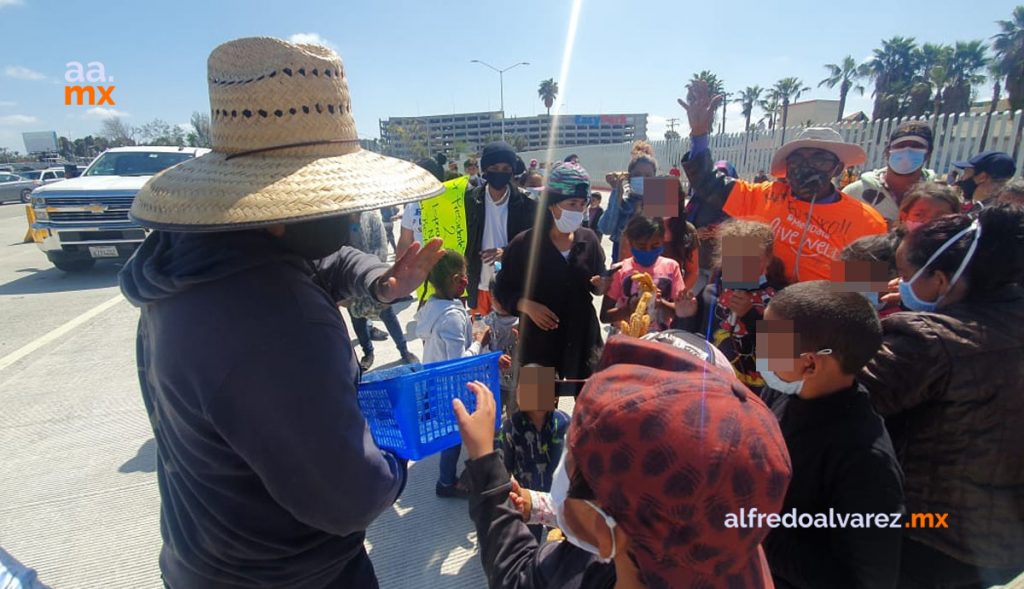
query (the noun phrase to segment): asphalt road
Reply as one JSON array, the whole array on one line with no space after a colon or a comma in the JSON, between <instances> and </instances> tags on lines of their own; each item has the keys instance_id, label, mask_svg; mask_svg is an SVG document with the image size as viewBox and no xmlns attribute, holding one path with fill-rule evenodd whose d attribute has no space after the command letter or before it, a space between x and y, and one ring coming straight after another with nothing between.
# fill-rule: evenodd
<instances>
[{"instance_id":1,"label":"asphalt road","mask_svg":"<svg viewBox=\"0 0 1024 589\"><path fill-rule=\"evenodd\" d=\"M85 274L66 274L52 267L34 244L21 244L27 226L22 205L0 205L0 449L0 564L12 559L37 571L40 581L53 588L149 589L162 587L159 574L159 500L155 471L155 445L139 392L134 358L134 335L139 312L121 297L116 278L119 265L104 261ZM382 587L482 587L486 585L476 551L475 536L465 501L437 499L433 492L437 474L436 457L412 465L406 493L369 529L367 544ZM376 342L377 367L397 362L399 355L392 342ZM403 325L411 320L415 309L407 304L398 315ZM416 339L408 345L419 356L422 343Z\"/></svg>"}]
</instances>

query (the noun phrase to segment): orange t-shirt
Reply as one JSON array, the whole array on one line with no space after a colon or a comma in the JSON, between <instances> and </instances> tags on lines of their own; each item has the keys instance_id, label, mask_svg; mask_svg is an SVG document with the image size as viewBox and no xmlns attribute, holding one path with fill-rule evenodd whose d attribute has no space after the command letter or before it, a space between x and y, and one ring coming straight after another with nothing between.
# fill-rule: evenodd
<instances>
[{"instance_id":1,"label":"orange t-shirt","mask_svg":"<svg viewBox=\"0 0 1024 589\"><path fill-rule=\"evenodd\" d=\"M778 181L755 184L737 180L722 210L733 217L764 222L771 226L775 236L774 253L784 264L787 277L792 282L831 279L831 262L839 259L839 254L844 247L862 236L886 233L887 225L883 217L870 206L841 192L840 200L829 204L817 203L813 205L792 196L788 184ZM803 247L799 257L799 277L794 276L800 242L803 235ZM811 222L807 227L809 213Z\"/></svg>"}]
</instances>

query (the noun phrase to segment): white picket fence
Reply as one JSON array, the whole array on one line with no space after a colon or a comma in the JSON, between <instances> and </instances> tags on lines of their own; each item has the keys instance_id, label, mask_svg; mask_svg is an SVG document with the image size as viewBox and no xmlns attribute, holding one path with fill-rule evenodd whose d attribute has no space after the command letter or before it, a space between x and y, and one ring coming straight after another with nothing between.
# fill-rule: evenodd
<instances>
[{"instance_id":1,"label":"white picket fence","mask_svg":"<svg viewBox=\"0 0 1024 589\"><path fill-rule=\"evenodd\" d=\"M943 175L952 168L952 162L966 160L980 151L980 146L987 113L944 114L924 119L932 126L935 137L935 148L927 166ZM750 179L760 170L770 172L770 160L783 141L783 130L711 135L710 147L715 160L727 160L735 165L740 177ZM570 154L577 154L581 163L590 173L596 188L607 188L603 178L607 172L625 170L630 158L631 143L562 147L554 149L550 154L545 150L523 152L519 155L527 162L535 158L541 161L559 162ZM860 144L867 153L867 164L858 167L861 171L884 167L884 152L890 134L905 118L853 123L823 125L836 129L846 141ZM1014 156L1019 173L1024 170L1024 150L1021 146L1024 123L1023 111L1007 112L992 114L985 150L1003 151ZM659 140L651 142L660 165L658 174L666 174L673 164L678 164L690 147L690 139L686 137L679 140ZM793 140L804 127L792 127L785 130L785 141Z\"/></svg>"}]
</instances>

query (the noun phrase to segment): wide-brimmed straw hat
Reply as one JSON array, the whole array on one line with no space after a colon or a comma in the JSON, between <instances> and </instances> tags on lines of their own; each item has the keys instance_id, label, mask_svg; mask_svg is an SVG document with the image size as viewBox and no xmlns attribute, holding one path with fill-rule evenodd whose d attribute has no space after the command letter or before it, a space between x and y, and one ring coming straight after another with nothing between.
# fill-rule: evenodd
<instances>
[{"instance_id":1,"label":"wide-brimmed straw hat","mask_svg":"<svg viewBox=\"0 0 1024 589\"><path fill-rule=\"evenodd\" d=\"M208 59L208 81L210 94L212 152L158 173L137 193L130 216L145 227L177 231L223 231L351 213L414 201L442 193L443 187L433 175L414 164L361 149L353 116L346 74L341 58L333 50L319 45L293 44L274 38L258 37L233 40L214 49Z\"/></svg>"},{"instance_id":2,"label":"wide-brimmed straw hat","mask_svg":"<svg viewBox=\"0 0 1024 589\"><path fill-rule=\"evenodd\" d=\"M832 128L823 128L811 127L805 129L793 140L782 146L774 155L771 165L771 172L774 177L782 178L786 177L786 158L795 151L804 148L813 148L825 150L835 155L843 164L844 168L863 164L867 158L866 153L863 148L858 145L844 142L839 133Z\"/></svg>"}]
</instances>

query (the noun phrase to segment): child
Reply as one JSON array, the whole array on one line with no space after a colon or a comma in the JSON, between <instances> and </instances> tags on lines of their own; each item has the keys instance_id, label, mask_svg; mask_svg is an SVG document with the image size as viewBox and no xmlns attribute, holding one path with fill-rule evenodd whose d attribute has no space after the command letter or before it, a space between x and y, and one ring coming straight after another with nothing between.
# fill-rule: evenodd
<instances>
[{"instance_id":1,"label":"child","mask_svg":"<svg viewBox=\"0 0 1024 589\"><path fill-rule=\"evenodd\" d=\"M953 188L936 183L924 183L916 186L907 193L899 207L899 222L907 231L911 231L924 224L941 216L961 213L961 202Z\"/></svg>"},{"instance_id":2,"label":"child","mask_svg":"<svg viewBox=\"0 0 1024 589\"><path fill-rule=\"evenodd\" d=\"M549 383L531 383L536 387L550 389L547 394L530 394L522 389L528 385L520 384L516 392L518 406L526 408L537 401L536 397L548 397L539 403L542 407L514 412L504 419L496 441L496 448L502 451L505 468L521 486L534 491L547 492L551 490L554 471L560 460L564 449L565 437L570 421L569 415L558 409L553 401L554 380ZM539 541L543 532L543 525L531 525L530 529ZM536 364L526 364L522 370L543 368Z\"/></svg>"},{"instance_id":3,"label":"child","mask_svg":"<svg viewBox=\"0 0 1024 589\"><path fill-rule=\"evenodd\" d=\"M598 225L605 210L601 207L602 198L601 193L597 192L592 192L589 206L587 212L587 216L584 222L584 227L590 228L597 236L600 243L602 236Z\"/></svg>"},{"instance_id":4,"label":"child","mask_svg":"<svg viewBox=\"0 0 1024 589\"><path fill-rule=\"evenodd\" d=\"M518 317L508 313L495 298L492 302L492 311L482 320L490 332L489 344L485 352L503 352L500 362L502 369L500 388L505 414L510 415L516 411L517 404L515 397L515 371L512 367L512 359L515 355L515 349L518 342ZM490 285L490 292L496 292L496 279L492 278ZM500 269L500 262L495 265Z\"/></svg>"},{"instance_id":5,"label":"child","mask_svg":"<svg viewBox=\"0 0 1024 589\"><path fill-rule=\"evenodd\" d=\"M677 316L682 319L673 326L702 334L728 357L739 379L756 393L765 384L756 368L756 324L763 316L765 308L777 291L785 286L784 272L779 261L773 255L774 235L769 225L760 222L740 220L732 220L720 225L716 236L714 270L711 279L696 298L682 299L677 306Z\"/></svg>"},{"instance_id":6,"label":"child","mask_svg":"<svg viewBox=\"0 0 1024 589\"><path fill-rule=\"evenodd\" d=\"M840 256L841 262L866 262L873 265L880 265L884 270L885 283L890 282L900 275L896 265L895 252L904 235L898 230L885 234L867 236L857 239L841 251ZM901 310L899 302L883 300L888 293L888 289L860 293L872 303L882 319Z\"/></svg>"},{"instance_id":7,"label":"child","mask_svg":"<svg viewBox=\"0 0 1024 589\"><path fill-rule=\"evenodd\" d=\"M771 531L762 544L777 587L813 588L830 587L896 587L900 562L901 520L890 515L903 513L903 476L883 420L873 409L866 390L855 377L881 347L882 326L870 304L858 293L837 291L828 280L797 283L779 292L769 304L758 332L758 365L767 385L760 395L778 419L792 463L792 474L781 512L848 522L834 527L779 526ZM876 518L869 523L855 521L867 514ZM880 521L876 515L885 514L886 521Z\"/></svg>"},{"instance_id":8,"label":"child","mask_svg":"<svg viewBox=\"0 0 1024 589\"><path fill-rule=\"evenodd\" d=\"M685 288L680 267L676 261L661 255L664 251L664 225L661 218L651 218L637 215L627 224L624 233L631 248L632 257L627 258L613 276L609 289L602 302L601 321L615 325L622 321L627 321L634 312L642 291L640 282L632 279L635 273L645 273L649 275L657 291L656 296L652 301L649 313L651 317L649 332L661 331L669 328L675 313L674 301L681 296Z\"/></svg>"},{"instance_id":9,"label":"child","mask_svg":"<svg viewBox=\"0 0 1024 589\"><path fill-rule=\"evenodd\" d=\"M474 336L469 315L461 298L468 284L467 265L463 255L453 250L446 250L441 258L429 273L428 280L435 290L434 295L421 306L416 315L417 335L424 340L423 362L427 364L476 355L489 343L489 331L484 330ZM461 446L455 446L442 451L440 459L440 475L435 490L437 496L448 498L468 498L468 490L459 484L456 475Z\"/></svg>"}]
</instances>

